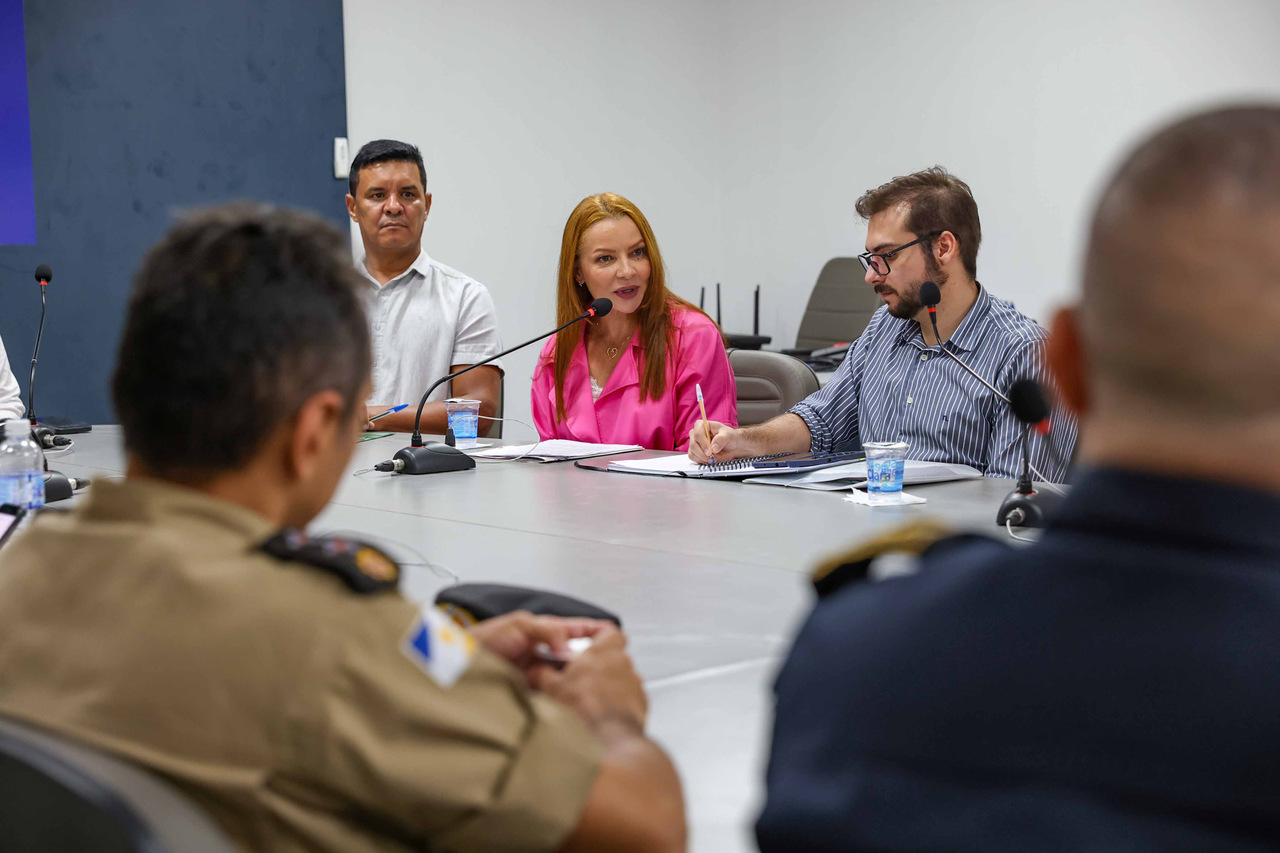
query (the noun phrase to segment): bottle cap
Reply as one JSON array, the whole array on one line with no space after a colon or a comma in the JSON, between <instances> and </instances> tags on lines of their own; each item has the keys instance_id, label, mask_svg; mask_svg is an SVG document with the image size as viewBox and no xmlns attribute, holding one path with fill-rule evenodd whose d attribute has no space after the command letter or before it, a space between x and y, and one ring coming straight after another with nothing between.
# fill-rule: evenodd
<instances>
[{"instance_id":1,"label":"bottle cap","mask_svg":"<svg viewBox=\"0 0 1280 853\"><path fill-rule=\"evenodd\" d=\"M6 422L6 428L14 431L14 434L20 434L30 430L31 424L29 419L11 419Z\"/></svg>"}]
</instances>

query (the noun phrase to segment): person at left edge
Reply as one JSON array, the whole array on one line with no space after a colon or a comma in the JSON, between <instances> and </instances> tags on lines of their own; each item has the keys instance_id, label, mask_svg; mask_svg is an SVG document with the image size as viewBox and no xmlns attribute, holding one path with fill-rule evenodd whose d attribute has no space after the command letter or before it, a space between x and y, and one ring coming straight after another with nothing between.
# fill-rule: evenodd
<instances>
[{"instance_id":1,"label":"person at left edge","mask_svg":"<svg viewBox=\"0 0 1280 853\"><path fill-rule=\"evenodd\" d=\"M370 325L373 354L373 389L368 402L369 418L399 404L411 404L406 409L377 421L378 430L412 431L419 400L435 380L502 351L494 304L486 287L471 278L430 258L420 244L432 202L420 149L404 142L382 139L363 145L351 165L346 201L350 217L360 229L364 255L356 264L368 283L364 293ZM448 423L443 402L449 396L479 399L482 419L496 416L504 367L499 359L437 388L423 411L422 430L427 433L444 434Z\"/></svg>"},{"instance_id":2,"label":"person at left edge","mask_svg":"<svg viewBox=\"0 0 1280 853\"><path fill-rule=\"evenodd\" d=\"M602 443L635 444L651 449L684 451L688 448L690 427L700 418L695 386L701 385L709 419L737 426L736 386L719 328L706 314L669 291L659 247L646 217L632 202L611 192L583 198L569 217L562 238L557 291L557 325L574 319L597 298L609 298L614 306L609 314L595 321L564 328L543 347L533 377L532 412L540 437Z\"/></svg>"},{"instance_id":3,"label":"person at left edge","mask_svg":"<svg viewBox=\"0 0 1280 853\"><path fill-rule=\"evenodd\" d=\"M10 366L2 340L0 340L0 421L15 418L19 418L25 413L25 408L22 402L19 386Z\"/></svg>"}]
</instances>

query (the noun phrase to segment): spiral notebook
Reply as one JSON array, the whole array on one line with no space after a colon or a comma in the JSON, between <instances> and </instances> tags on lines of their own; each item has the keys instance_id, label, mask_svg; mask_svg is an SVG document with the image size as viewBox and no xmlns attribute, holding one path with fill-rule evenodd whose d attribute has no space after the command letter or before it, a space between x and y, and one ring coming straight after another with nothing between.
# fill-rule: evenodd
<instances>
[{"instance_id":1,"label":"spiral notebook","mask_svg":"<svg viewBox=\"0 0 1280 853\"><path fill-rule=\"evenodd\" d=\"M801 472L844 464L862 456L861 452L830 454L784 453L737 459L721 463L702 465L692 461L685 453L639 459L618 460L609 464L606 470L613 472L696 478L741 478L758 476L764 473Z\"/></svg>"}]
</instances>

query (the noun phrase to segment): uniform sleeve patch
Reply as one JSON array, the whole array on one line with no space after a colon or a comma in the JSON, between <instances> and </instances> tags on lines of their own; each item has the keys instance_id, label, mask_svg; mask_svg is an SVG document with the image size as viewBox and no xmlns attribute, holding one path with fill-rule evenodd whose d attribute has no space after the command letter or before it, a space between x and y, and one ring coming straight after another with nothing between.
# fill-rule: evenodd
<instances>
[{"instance_id":1,"label":"uniform sleeve patch","mask_svg":"<svg viewBox=\"0 0 1280 853\"><path fill-rule=\"evenodd\" d=\"M451 688L468 668L476 650L476 641L472 636L432 605L425 605L411 624L402 645L403 653L416 665L444 689Z\"/></svg>"}]
</instances>

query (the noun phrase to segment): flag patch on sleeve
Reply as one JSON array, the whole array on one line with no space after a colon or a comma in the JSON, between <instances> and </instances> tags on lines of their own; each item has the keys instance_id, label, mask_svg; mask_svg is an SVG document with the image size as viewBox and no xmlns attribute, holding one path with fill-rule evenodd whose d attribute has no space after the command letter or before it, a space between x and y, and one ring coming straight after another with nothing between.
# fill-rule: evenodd
<instances>
[{"instance_id":1,"label":"flag patch on sleeve","mask_svg":"<svg viewBox=\"0 0 1280 853\"><path fill-rule=\"evenodd\" d=\"M424 606L409 628L403 644L403 653L438 684L445 689L451 688L467 669L475 653L476 643L472 636L432 605Z\"/></svg>"}]
</instances>

